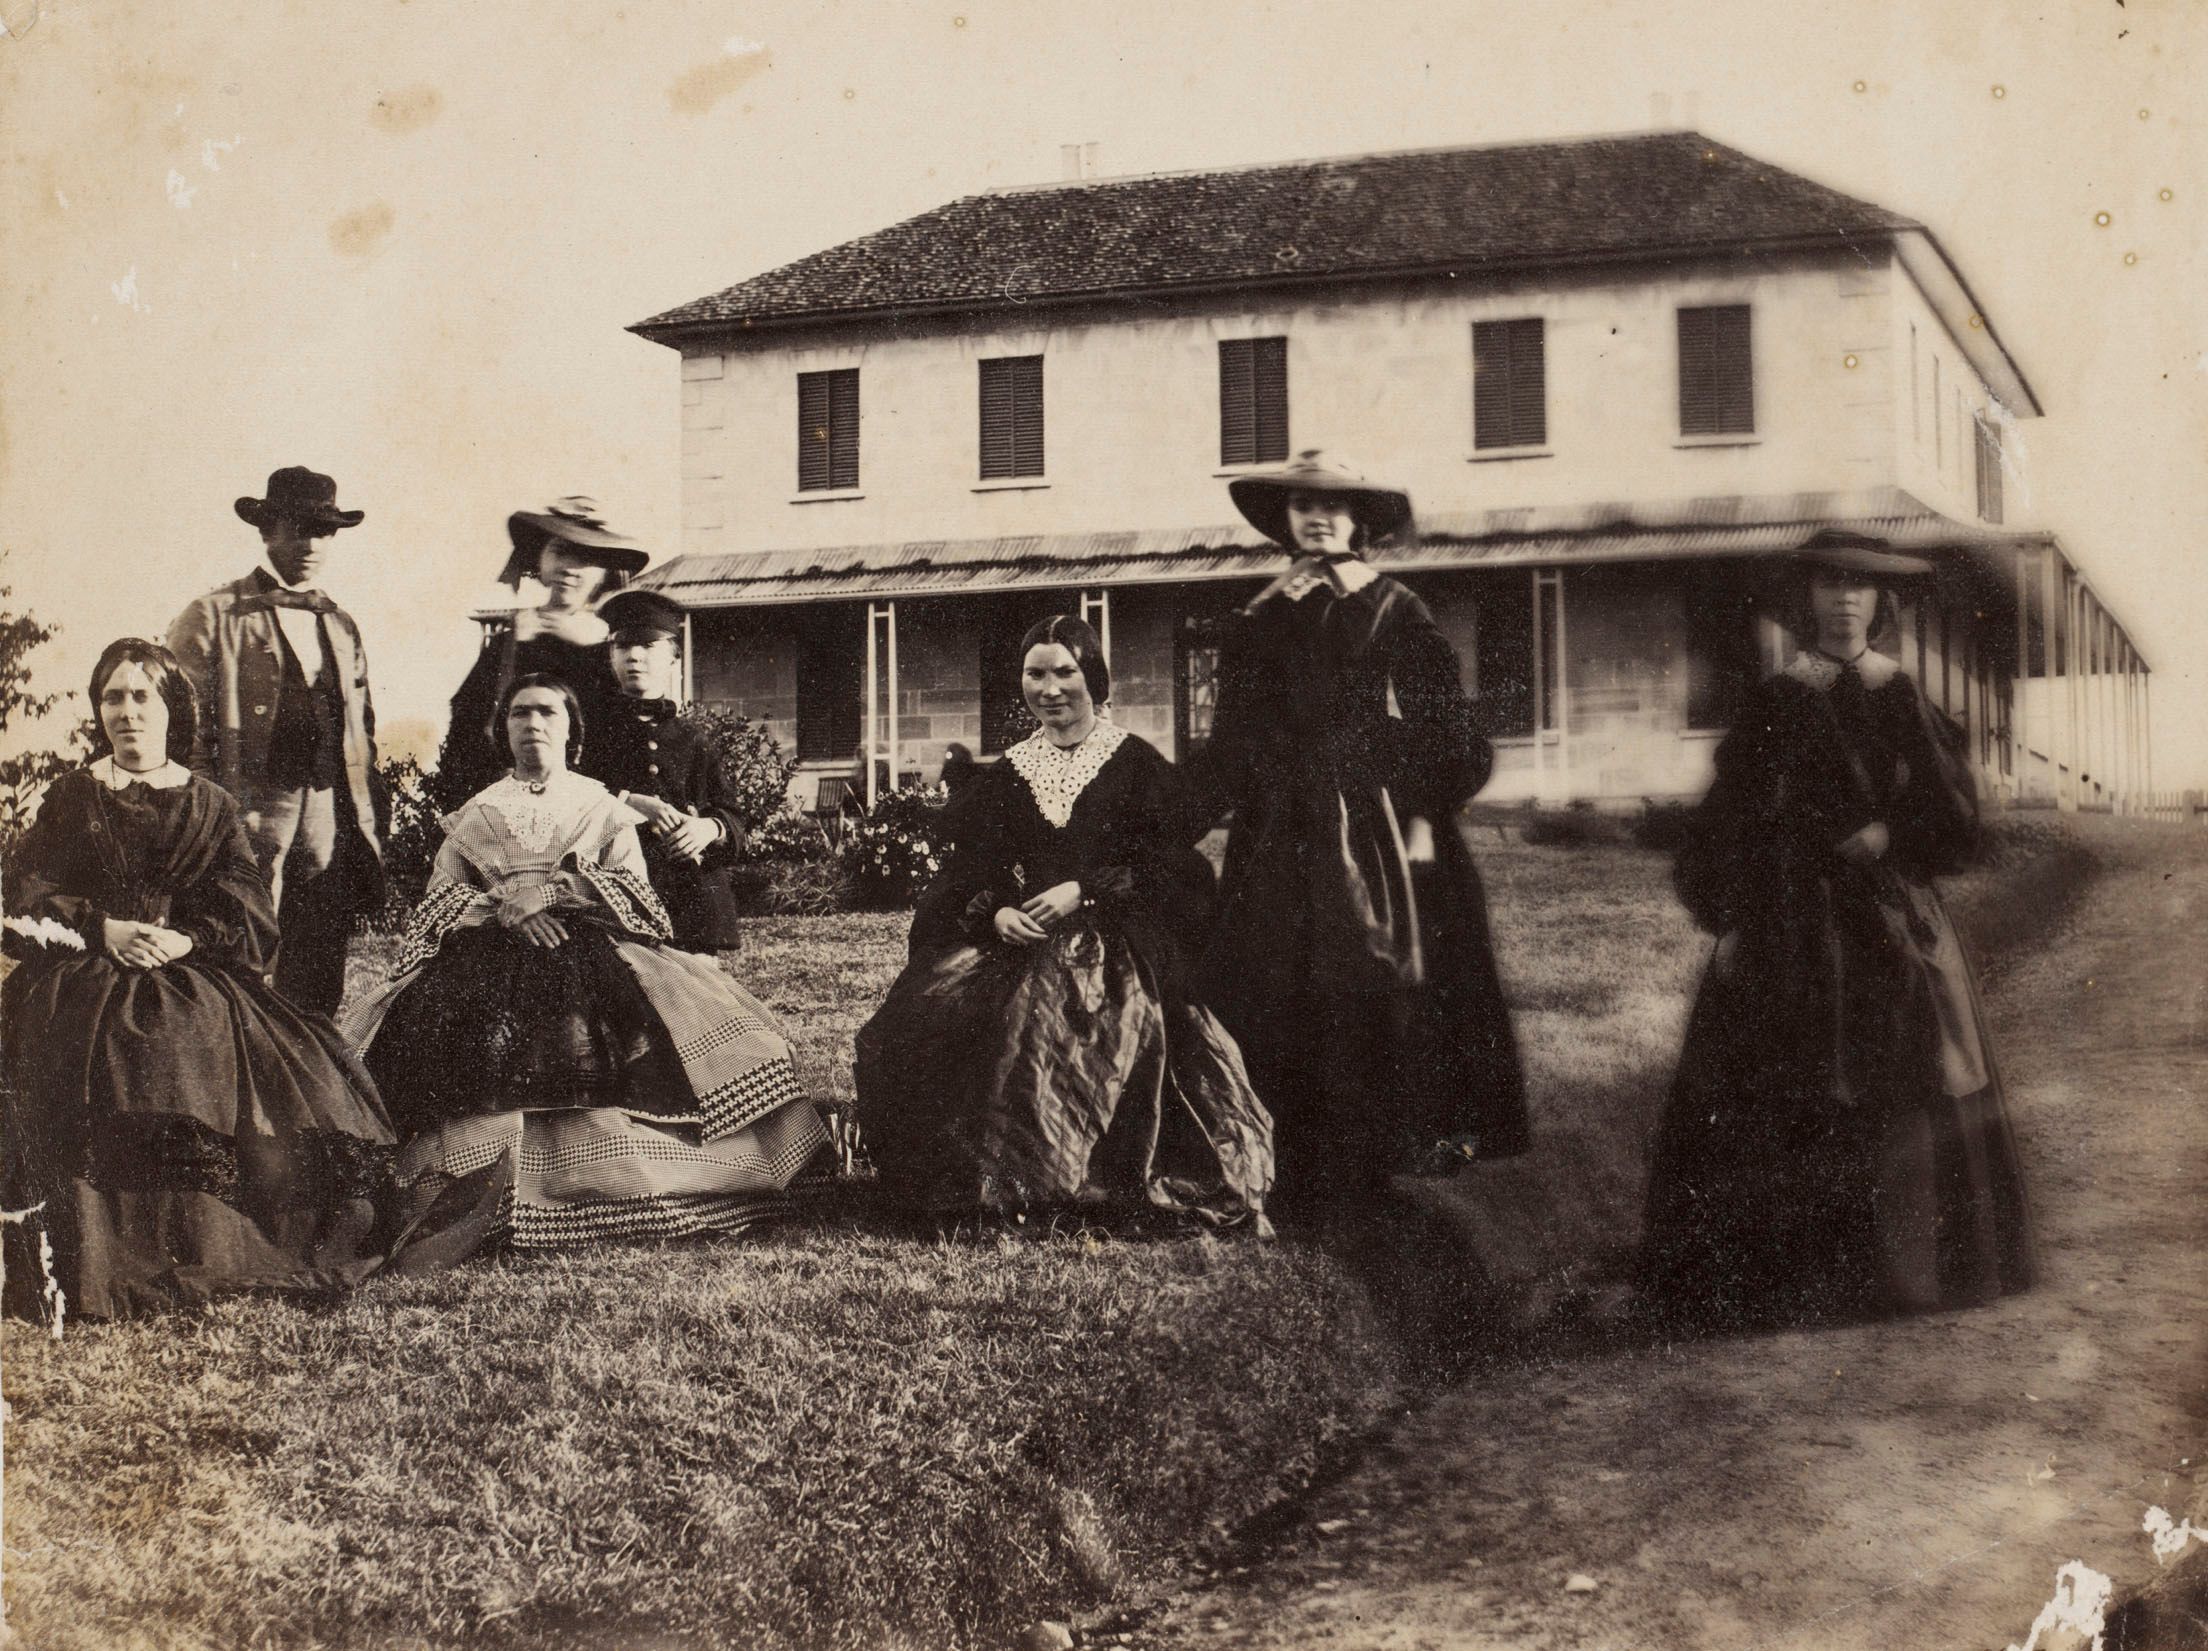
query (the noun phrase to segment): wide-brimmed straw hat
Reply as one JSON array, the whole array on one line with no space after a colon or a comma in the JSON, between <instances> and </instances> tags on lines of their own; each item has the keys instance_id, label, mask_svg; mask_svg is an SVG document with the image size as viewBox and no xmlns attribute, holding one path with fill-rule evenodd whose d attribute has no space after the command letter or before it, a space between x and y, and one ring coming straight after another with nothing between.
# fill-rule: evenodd
<instances>
[{"instance_id":1,"label":"wide-brimmed straw hat","mask_svg":"<svg viewBox=\"0 0 2208 1651\"><path fill-rule=\"evenodd\" d=\"M1936 572L1932 563L1924 559L1893 551L1887 539L1843 529L1831 528L1819 530L1790 554L1795 565L1806 570L1824 569L1863 576L1874 581L1925 578Z\"/></svg>"},{"instance_id":2,"label":"wide-brimmed straw hat","mask_svg":"<svg viewBox=\"0 0 2208 1651\"><path fill-rule=\"evenodd\" d=\"M1331 494L1344 497L1369 540L1385 540L1411 520L1411 504L1407 492L1370 481L1353 465L1318 448L1301 452L1277 468L1234 478L1229 485L1230 498L1252 526L1278 545L1293 546L1286 515L1288 497L1295 492Z\"/></svg>"},{"instance_id":3,"label":"wide-brimmed straw hat","mask_svg":"<svg viewBox=\"0 0 2208 1651\"><path fill-rule=\"evenodd\" d=\"M297 465L278 469L269 475L266 498L240 497L234 503L236 514L258 528L279 517L330 531L357 525L365 518L363 511L339 509L336 504L336 482L330 477Z\"/></svg>"},{"instance_id":4,"label":"wide-brimmed straw hat","mask_svg":"<svg viewBox=\"0 0 2208 1651\"><path fill-rule=\"evenodd\" d=\"M500 582L517 586L522 577L535 574L540 551L547 540L557 540L577 552L582 559L598 563L628 577L647 565L650 555L631 539L608 529L594 500L581 496L571 496L556 501L543 512L517 512L509 517L508 530L513 549Z\"/></svg>"}]
</instances>

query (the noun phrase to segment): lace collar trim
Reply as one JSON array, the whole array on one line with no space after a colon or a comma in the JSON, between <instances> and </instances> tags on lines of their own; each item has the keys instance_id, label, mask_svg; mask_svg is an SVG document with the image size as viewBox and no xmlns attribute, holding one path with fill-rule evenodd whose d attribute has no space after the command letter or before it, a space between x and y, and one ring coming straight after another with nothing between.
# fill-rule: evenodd
<instances>
[{"instance_id":1,"label":"lace collar trim","mask_svg":"<svg viewBox=\"0 0 2208 1651\"><path fill-rule=\"evenodd\" d=\"M1819 691L1830 690L1838 681L1843 669L1842 663L1814 650L1806 650L1797 654L1785 674ZM1900 666L1888 656L1873 649L1867 649L1852 662L1866 687L1875 689L1883 686L1899 674Z\"/></svg>"},{"instance_id":2,"label":"lace collar trim","mask_svg":"<svg viewBox=\"0 0 2208 1651\"><path fill-rule=\"evenodd\" d=\"M1006 759L1030 789L1040 813L1054 826L1064 828L1079 797L1129 735L1100 714L1095 728L1079 745L1068 750L1055 745L1040 729L1006 751Z\"/></svg>"},{"instance_id":3,"label":"lace collar trim","mask_svg":"<svg viewBox=\"0 0 2208 1651\"><path fill-rule=\"evenodd\" d=\"M591 803L608 795L601 783L565 769L549 779L540 795L510 773L478 794L475 801L496 817L508 835L523 848L533 853L546 852L563 833L571 829Z\"/></svg>"}]
</instances>

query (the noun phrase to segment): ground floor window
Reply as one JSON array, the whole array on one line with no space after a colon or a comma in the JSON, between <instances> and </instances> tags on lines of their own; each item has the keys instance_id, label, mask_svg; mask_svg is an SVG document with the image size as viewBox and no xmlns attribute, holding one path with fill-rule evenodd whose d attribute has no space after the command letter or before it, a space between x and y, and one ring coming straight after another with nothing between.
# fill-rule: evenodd
<instances>
[{"instance_id":1,"label":"ground floor window","mask_svg":"<svg viewBox=\"0 0 2208 1651\"><path fill-rule=\"evenodd\" d=\"M1460 667L1466 688L1475 698L1488 736L1495 738L1525 738L1533 735L1536 711L1533 582L1528 569L1514 568L1465 576L1472 595L1471 643L1460 651Z\"/></svg>"},{"instance_id":2,"label":"ground floor window","mask_svg":"<svg viewBox=\"0 0 2208 1651\"><path fill-rule=\"evenodd\" d=\"M796 618L796 753L800 761L839 761L855 759L860 742L864 692L865 608L856 604L837 604L799 609Z\"/></svg>"},{"instance_id":3,"label":"ground floor window","mask_svg":"<svg viewBox=\"0 0 2208 1651\"><path fill-rule=\"evenodd\" d=\"M1721 730L1731 725L1749 688L1757 681L1761 669L1755 591L1737 566L1708 562L1686 568L1680 588L1684 623L1687 688L1685 715L1690 730Z\"/></svg>"}]
</instances>

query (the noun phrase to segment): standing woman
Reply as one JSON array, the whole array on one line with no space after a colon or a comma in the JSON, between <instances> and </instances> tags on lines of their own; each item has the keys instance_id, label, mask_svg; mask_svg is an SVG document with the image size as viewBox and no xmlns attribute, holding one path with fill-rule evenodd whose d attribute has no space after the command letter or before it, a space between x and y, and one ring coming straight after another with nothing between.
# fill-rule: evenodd
<instances>
[{"instance_id":1,"label":"standing woman","mask_svg":"<svg viewBox=\"0 0 2208 1651\"><path fill-rule=\"evenodd\" d=\"M1717 774L1674 871L1677 890L1698 924L1720 938L1690 1022L1655 1151L1641 1268L1648 1312L1695 1326L1750 1326L1978 1304L2029 1286L2033 1267L2022 1178L1972 971L1932 882L1967 865L1978 837L1977 796L1958 730L1872 642L1894 624L1894 583L1931 574L1929 563L1891 553L1885 541L1828 529L1799 550L1801 654L1754 693L1716 753Z\"/></svg>"},{"instance_id":2,"label":"standing woman","mask_svg":"<svg viewBox=\"0 0 2208 1651\"><path fill-rule=\"evenodd\" d=\"M447 732L438 761L437 796L454 807L496 779L507 768L506 733L496 726L498 705L505 688L521 675L544 674L561 680L575 693L586 721L605 729L622 697L607 656L608 626L593 612L594 601L621 588L650 558L634 541L607 529L589 498L568 497L540 512L517 512L508 519L512 550L498 580L518 590L524 576L536 579L545 592L541 605L517 609L509 628L489 640L452 700Z\"/></svg>"},{"instance_id":3,"label":"standing woman","mask_svg":"<svg viewBox=\"0 0 2208 1651\"><path fill-rule=\"evenodd\" d=\"M1310 450L1276 470L1229 483L1242 515L1294 559L1242 612L1223 644L1214 732L1200 759L1208 800L1233 811L1221 898L1198 988L1235 1033L1277 1126L1282 1206L1353 1204L1375 1193L1393 1170L1522 1153L1531 1137L1513 1034L1493 960L1481 884L1454 817L1487 780L1493 754L1460 683L1457 657L1418 596L1362 560L1370 544L1411 533L1410 499Z\"/></svg>"},{"instance_id":4,"label":"standing woman","mask_svg":"<svg viewBox=\"0 0 2208 1651\"><path fill-rule=\"evenodd\" d=\"M1023 638L1021 691L1040 728L963 784L949 817L955 848L914 915L910 962L857 1040L858 1117L888 1197L914 1213L1022 1215L1075 1206L1154 1210L1262 1234L1272 1170L1270 1125L1230 1037L1186 992L1183 934L1200 923L1214 885L1177 772L1153 747L1108 720L1110 673L1093 628L1063 614L1041 622Z\"/></svg>"},{"instance_id":5,"label":"standing woman","mask_svg":"<svg viewBox=\"0 0 2208 1651\"><path fill-rule=\"evenodd\" d=\"M8 1307L31 1312L48 1277L65 1313L116 1319L245 1289L317 1294L355 1282L375 1268L377 1200L390 1165L393 1135L374 1087L325 1016L300 1009L262 983L278 937L275 913L233 797L187 768L197 714L190 682L167 647L127 637L106 647L91 676L96 757L53 783L7 873L8 951L22 960L0 989L7 1081L3 1106Z\"/></svg>"}]
</instances>

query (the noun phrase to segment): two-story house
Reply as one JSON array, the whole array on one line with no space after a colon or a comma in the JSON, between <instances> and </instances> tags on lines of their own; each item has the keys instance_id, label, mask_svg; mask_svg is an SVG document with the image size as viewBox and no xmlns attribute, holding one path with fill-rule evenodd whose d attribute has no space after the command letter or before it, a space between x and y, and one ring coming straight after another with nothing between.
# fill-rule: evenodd
<instances>
[{"instance_id":1,"label":"two-story house","mask_svg":"<svg viewBox=\"0 0 2208 1651\"><path fill-rule=\"evenodd\" d=\"M801 783L931 775L953 741L987 758L1024 732L1016 644L1030 621L1057 610L1089 615L1108 640L1118 719L1172 755L1207 731L1218 622L1281 565L1227 503L1226 479L1309 446L1330 447L1411 492L1418 540L1377 559L1423 594L1457 646L1500 749L1487 799L1614 802L1697 793L1742 687L1788 648L1771 614L1772 557L1828 523L1877 533L1939 564L1938 592L1909 610L1897 648L1929 693L1967 726L1988 794L2074 804L2144 785L2142 660L2058 542L2008 521L2009 427L2040 412L2033 390L1952 260L1924 226L1686 132L1066 183L969 197L683 305L633 328L682 355L682 553L643 576L689 606L688 691L770 723L802 760Z\"/></svg>"}]
</instances>

